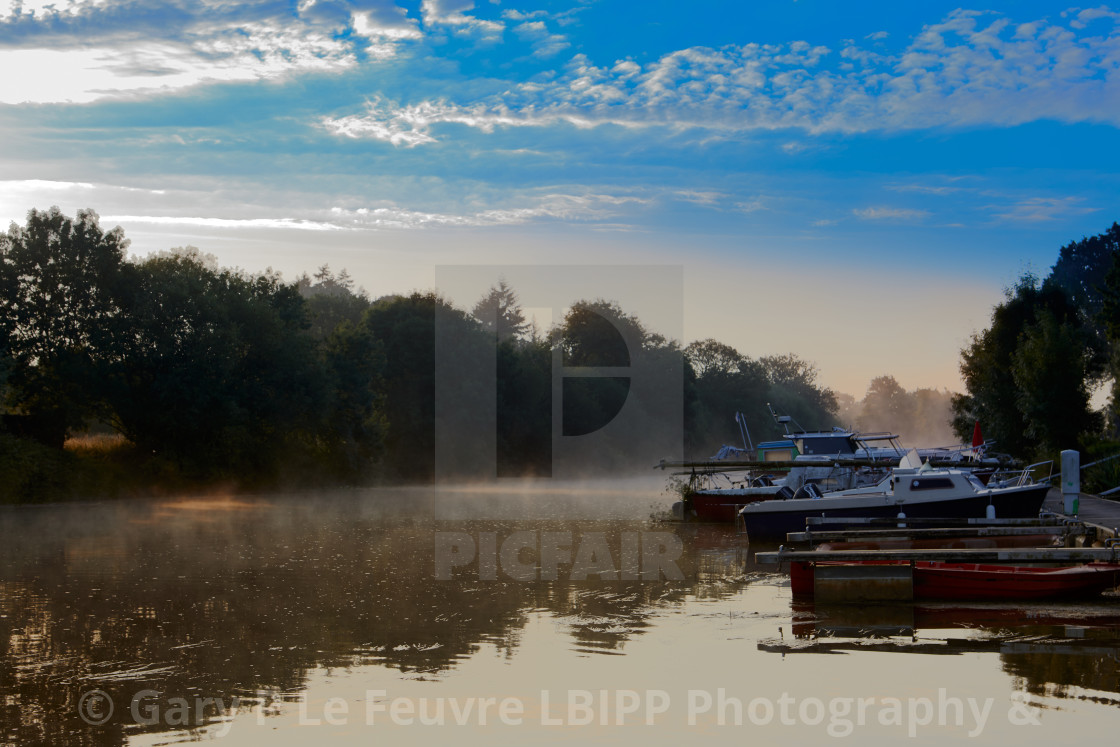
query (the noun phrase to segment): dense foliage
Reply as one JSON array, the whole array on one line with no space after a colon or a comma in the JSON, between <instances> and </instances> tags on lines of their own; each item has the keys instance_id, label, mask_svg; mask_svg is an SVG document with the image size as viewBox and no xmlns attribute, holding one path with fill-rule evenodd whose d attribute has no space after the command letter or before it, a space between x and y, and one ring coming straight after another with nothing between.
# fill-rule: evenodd
<instances>
[{"instance_id":1,"label":"dense foliage","mask_svg":"<svg viewBox=\"0 0 1120 747\"><path fill-rule=\"evenodd\" d=\"M839 419L862 430L892 430L923 443L943 443L950 397L952 426L960 440L969 440L977 419L999 450L1021 458L1052 458L1063 447L1109 454L1120 418L1120 225L1063 247L1048 277L1023 276L993 311L990 327L975 334L962 352L963 395L924 389L908 393L889 375L874 380L860 403L820 385L816 365L794 354L750 357L713 338L683 347L645 328L641 321L608 299L576 300L553 330L539 330L528 323L513 288L502 278L467 313L432 292L370 299L347 274L324 266L289 283L272 272L252 274L219 267L216 259L189 247L129 260L122 230L102 231L96 213L85 209L72 219L55 208L29 211L25 226L13 225L0 239L0 479L5 499L45 499L70 494L112 492L116 483L134 480L138 490L220 482L238 485L433 479L439 473L483 476L550 475L557 441L603 431L625 404L631 414L618 442L645 443L652 432L679 431L687 458L706 458L725 445L778 436L769 406L809 429L829 427ZM115 458L99 448L62 449L68 435L119 433ZM610 442L587 441L597 464L629 469L639 465ZM437 443L437 433L464 433L492 427L495 442ZM1113 384L1112 400L1102 413L1090 404L1096 386ZM680 412L665 413L664 401L680 402ZM666 453L640 453L646 465ZM630 377L630 366L652 375Z\"/></svg>"},{"instance_id":2,"label":"dense foliage","mask_svg":"<svg viewBox=\"0 0 1120 747\"><path fill-rule=\"evenodd\" d=\"M995 439L1000 450L1025 459L1053 459L1062 448L1098 452L1116 435L1117 392L1114 386L1120 372L1120 311L1120 265L1120 226L1114 223L1105 233L1063 246L1049 275L1043 280L1026 273L1006 292L1004 301L993 310L991 327L975 334L962 353L961 369L967 391L953 399L954 429L964 439L979 419L986 435ZM1095 411L1091 402L1094 389L1111 378L1114 392L1105 413Z\"/></svg>"},{"instance_id":3,"label":"dense foliage","mask_svg":"<svg viewBox=\"0 0 1120 747\"><path fill-rule=\"evenodd\" d=\"M30 212L25 226L13 225L0 240L0 470L5 499L46 499L67 494L113 492L113 482L133 480L137 491L219 482L239 486L433 479L436 474L548 475L553 467L555 442L615 428L615 441L587 441L596 465L644 469L666 453L616 448L620 444L647 444L653 432L681 432L689 456L704 457L740 436L733 413L742 410L755 437L777 435L765 407L769 401L809 426L830 426L836 411L836 395L817 384L815 366L793 355L752 360L711 339L682 349L609 300L575 300L554 330L541 331L529 326L513 289L502 278L467 314L432 292L370 299L344 271L335 274L326 265L289 283L270 271L256 275L220 267L215 259L190 246L130 260L122 230L103 231L93 210L71 218L54 209ZM100 448L62 449L68 435L116 432L116 464ZM439 444L438 432L466 433L480 424L494 429L496 444L489 452L482 443ZM624 426L612 422L624 403L629 413ZM680 412L665 409L665 401L680 402Z\"/></svg>"}]
</instances>

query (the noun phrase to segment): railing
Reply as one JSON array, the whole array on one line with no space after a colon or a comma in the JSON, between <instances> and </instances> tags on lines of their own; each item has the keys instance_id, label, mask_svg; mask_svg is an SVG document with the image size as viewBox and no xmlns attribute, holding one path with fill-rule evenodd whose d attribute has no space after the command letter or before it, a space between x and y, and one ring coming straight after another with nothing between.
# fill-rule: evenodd
<instances>
[{"instance_id":1,"label":"railing","mask_svg":"<svg viewBox=\"0 0 1120 747\"><path fill-rule=\"evenodd\" d=\"M1054 459L1028 465L1021 470L1001 471L994 473L988 483L988 487L1018 487L1030 484L1048 482L1053 479L1053 469ZM1035 468L1047 467L1045 477L1034 477Z\"/></svg>"}]
</instances>

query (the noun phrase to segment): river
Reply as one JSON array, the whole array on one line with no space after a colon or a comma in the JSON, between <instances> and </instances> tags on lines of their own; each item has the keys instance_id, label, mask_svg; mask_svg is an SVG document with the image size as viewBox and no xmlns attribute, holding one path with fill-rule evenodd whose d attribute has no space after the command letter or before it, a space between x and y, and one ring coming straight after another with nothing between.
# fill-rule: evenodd
<instances>
[{"instance_id":1,"label":"river","mask_svg":"<svg viewBox=\"0 0 1120 747\"><path fill-rule=\"evenodd\" d=\"M1097 743L1120 724L1120 597L1111 594L1084 605L896 605L817 608L791 603L787 575L752 561L754 551L729 527L662 522L671 499L653 485L555 485L545 482L494 487L376 489L244 497L221 495L0 509L0 647L0 743L19 745L159 745L213 739L224 745L511 744L629 743L679 745L695 738L714 743L822 744L848 740L864 744L943 744L963 737L976 744Z\"/></svg>"}]
</instances>

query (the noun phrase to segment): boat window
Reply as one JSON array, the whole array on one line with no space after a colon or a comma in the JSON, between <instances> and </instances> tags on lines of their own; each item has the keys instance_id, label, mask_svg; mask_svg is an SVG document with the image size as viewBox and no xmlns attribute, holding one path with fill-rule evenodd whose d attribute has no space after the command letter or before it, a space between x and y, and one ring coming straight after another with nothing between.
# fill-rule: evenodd
<instances>
[{"instance_id":1,"label":"boat window","mask_svg":"<svg viewBox=\"0 0 1120 747\"><path fill-rule=\"evenodd\" d=\"M854 447L849 436L804 437L801 441L802 451L806 454L824 454L828 455L839 454L854 454Z\"/></svg>"},{"instance_id":2,"label":"boat window","mask_svg":"<svg viewBox=\"0 0 1120 747\"><path fill-rule=\"evenodd\" d=\"M944 477L928 477L924 478L916 478L911 480L910 486L911 490L924 490L953 488L953 482L950 478Z\"/></svg>"}]
</instances>

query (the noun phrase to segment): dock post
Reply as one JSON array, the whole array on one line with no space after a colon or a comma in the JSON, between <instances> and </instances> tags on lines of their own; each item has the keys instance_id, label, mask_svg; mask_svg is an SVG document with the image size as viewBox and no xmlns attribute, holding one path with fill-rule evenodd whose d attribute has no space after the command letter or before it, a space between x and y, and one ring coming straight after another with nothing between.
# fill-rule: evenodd
<instances>
[{"instance_id":1,"label":"dock post","mask_svg":"<svg viewBox=\"0 0 1120 747\"><path fill-rule=\"evenodd\" d=\"M1064 513L1073 516L1077 516L1079 509L1080 477L1079 451L1074 450L1062 450L1061 455L1061 476Z\"/></svg>"}]
</instances>

